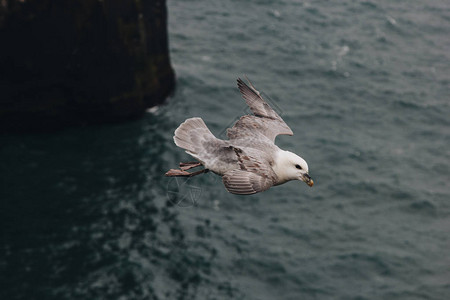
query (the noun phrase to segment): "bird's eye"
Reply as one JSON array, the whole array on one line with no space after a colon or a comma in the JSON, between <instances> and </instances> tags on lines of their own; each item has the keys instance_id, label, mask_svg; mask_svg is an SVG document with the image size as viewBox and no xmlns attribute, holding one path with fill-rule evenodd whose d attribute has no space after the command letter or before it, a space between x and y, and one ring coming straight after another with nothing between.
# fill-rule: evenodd
<instances>
[{"instance_id":1,"label":"bird's eye","mask_svg":"<svg viewBox=\"0 0 450 300\"><path fill-rule=\"evenodd\" d=\"M296 164L295 166L296 168L301 170L302 168L300 165Z\"/></svg>"}]
</instances>

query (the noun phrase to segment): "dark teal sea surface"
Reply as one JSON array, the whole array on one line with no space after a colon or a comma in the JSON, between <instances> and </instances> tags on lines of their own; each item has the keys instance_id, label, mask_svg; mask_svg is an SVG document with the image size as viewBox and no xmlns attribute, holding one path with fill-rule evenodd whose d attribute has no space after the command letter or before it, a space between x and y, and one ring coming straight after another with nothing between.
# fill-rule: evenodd
<instances>
[{"instance_id":1,"label":"dark teal sea surface","mask_svg":"<svg viewBox=\"0 0 450 300\"><path fill-rule=\"evenodd\" d=\"M168 0L171 60L177 74L177 89L166 105L150 110L143 119L123 124L68 129L54 133L0 136L0 299L307 299L423 299L450 300L450 5L448 1L312 1L286 0L278 1ZM247 110L236 87L236 78L245 75L263 92L294 132L294 137L278 136L277 145L297 153L307 160L315 185L312 189L302 182L291 182L252 196L235 196L225 190L219 177L211 173L186 180L163 177L166 171L191 158L173 144L172 135L179 124L189 117L201 116L215 135L224 137L224 130Z\"/></svg>"}]
</instances>

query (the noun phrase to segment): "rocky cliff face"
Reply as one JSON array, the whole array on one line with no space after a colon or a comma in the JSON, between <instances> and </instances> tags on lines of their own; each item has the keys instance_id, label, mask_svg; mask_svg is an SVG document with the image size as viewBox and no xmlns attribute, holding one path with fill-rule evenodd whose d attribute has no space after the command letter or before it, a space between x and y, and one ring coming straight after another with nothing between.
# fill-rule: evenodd
<instances>
[{"instance_id":1,"label":"rocky cliff face","mask_svg":"<svg viewBox=\"0 0 450 300\"><path fill-rule=\"evenodd\" d=\"M139 117L147 108L162 102L174 88L174 73L170 63L167 36L167 14L165 0L76 0L68 1L46 0L0 0L0 131L19 131L43 128L54 128L68 125L97 123L119 121Z\"/></svg>"}]
</instances>

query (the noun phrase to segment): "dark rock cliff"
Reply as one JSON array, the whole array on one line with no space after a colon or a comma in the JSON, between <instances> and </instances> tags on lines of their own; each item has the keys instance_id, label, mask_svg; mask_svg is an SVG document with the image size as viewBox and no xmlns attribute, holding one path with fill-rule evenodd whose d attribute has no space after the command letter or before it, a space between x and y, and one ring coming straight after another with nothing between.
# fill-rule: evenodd
<instances>
[{"instance_id":1,"label":"dark rock cliff","mask_svg":"<svg viewBox=\"0 0 450 300\"><path fill-rule=\"evenodd\" d=\"M69 125L86 124L121 121L138 117L148 108L162 102L174 88L175 77L170 62L167 35L167 13L165 0L75 0L69 1L47 0L0 0L0 131L5 132L57 128Z\"/></svg>"}]
</instances>

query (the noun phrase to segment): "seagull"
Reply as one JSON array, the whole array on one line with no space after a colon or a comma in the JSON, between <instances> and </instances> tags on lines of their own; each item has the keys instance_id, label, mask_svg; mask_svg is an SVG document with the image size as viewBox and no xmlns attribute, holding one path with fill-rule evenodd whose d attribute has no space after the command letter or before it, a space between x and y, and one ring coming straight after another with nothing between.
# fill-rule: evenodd
<instances>
[{"instance_id":1,"label":"seagull","mask_svg":"<svg viewBox=\"0 0 450 300\"><path fill-rule=\"evenodd\" d=\"M248 85L238 77L237 85L243 98L253 114L242 116L232 127L227 129L228 140L221 140L214 136L201 118L197 117L187 119L176 129L173 137L175 144L198 161L179 163L179 169L171 169L164 175L171 176L191 177L211 171L218 175L222 176L223 183L228 192L240 195L249 195L264 191L272 187L294 180L301 180L311 187L314 183L308 172L308 164L304 159L292 152L280 149L275 143L275 138L279 135L293 135L292 131L283 120L268 104L247 78ZM186 171L201 166L205 168L193 173Z\"/></svg>"}]
</instances>

